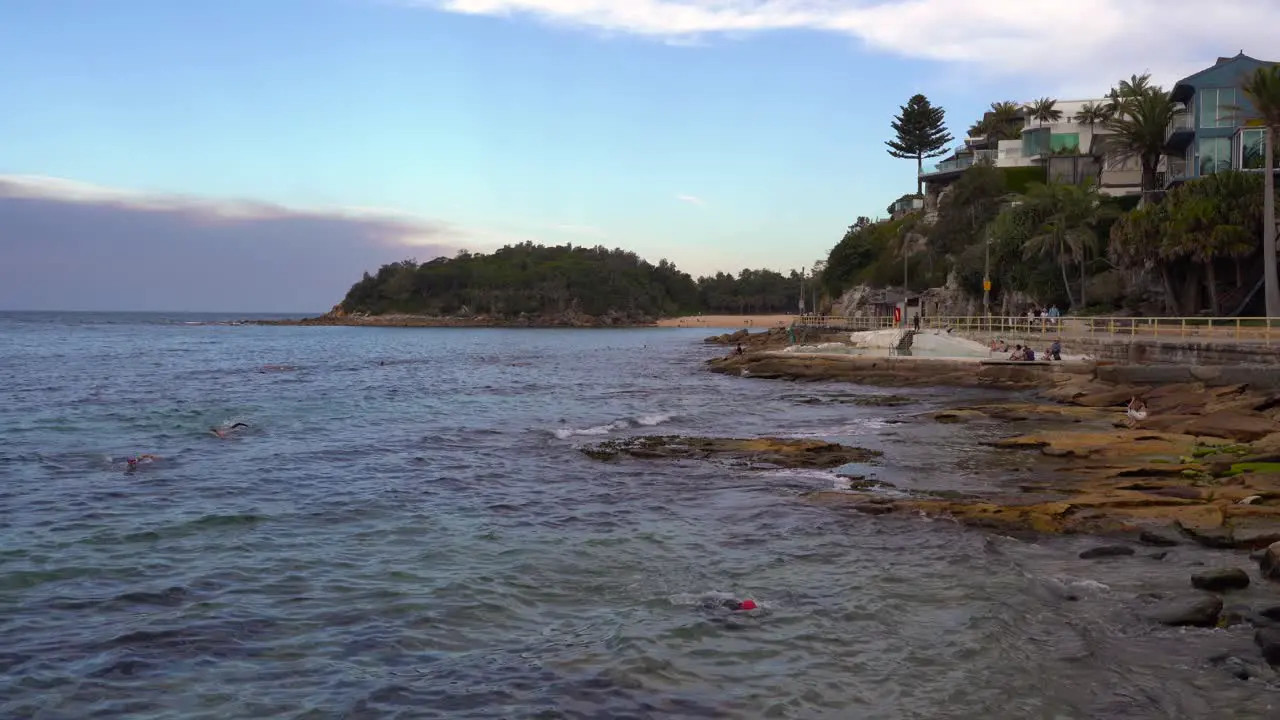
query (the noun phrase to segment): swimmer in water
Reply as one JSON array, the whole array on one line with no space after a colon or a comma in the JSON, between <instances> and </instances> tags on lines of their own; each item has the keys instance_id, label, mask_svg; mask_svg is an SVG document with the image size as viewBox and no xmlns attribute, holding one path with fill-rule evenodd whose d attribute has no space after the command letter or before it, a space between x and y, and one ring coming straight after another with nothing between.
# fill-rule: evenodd
<instances>
[{"instance_id":1,"label":"swimmer in water","mask_svg":"<svg viewBox=\"0 0 1280 720\"><path fill-rule=\"evenodd\" d=\"M158 456L151 454L141 454L125 458L126 468L127 471L133 471L137 469L140 464L148 464L153 462L158 459Z\"/></svg>"},{"instance_id":2,"label":"swimmer in water","mask_svg":"<svg viewBox=\"0 0 1280 720\"><path fill-rule=\"evenodd\" d=\"M241 422L237 422L228 427L224 428L214 427L209 430L216 436L220 438L224 438L240 429L248 428L249 426L245 423Z\"/></svg>"},{"instance_id":3,"label":"swimmer in water","mask_svg":"<svg viewBox=\"0 0 1280 720\"><path fill-rule=\"evenodd\" d=\"M711 609L721 607L729 610L733 612L755 610L759 607L755 601L749 598L744 600L730 599L723 599L704 602L704 608Z\"/></svg>"}]
</instances>

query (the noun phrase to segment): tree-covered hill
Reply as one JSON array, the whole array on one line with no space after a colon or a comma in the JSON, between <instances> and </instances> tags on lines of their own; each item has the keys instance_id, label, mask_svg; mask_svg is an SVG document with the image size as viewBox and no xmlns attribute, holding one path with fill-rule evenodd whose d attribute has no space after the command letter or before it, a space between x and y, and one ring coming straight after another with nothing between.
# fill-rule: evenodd
<instances>
[{"instance_id":1,"label":"tree-covered hill","mask_svg":"<svg viewBox=\"0 0 1280 720\"><path fill-rule=\"evenodd\" d=\"M576 313L594 316L612 315L635 321L700 312L767 313L794 311L798 305L801 277L794 271L788 276L769 270L743 270L737 277L724 273L695 280L667 260L652 265L631 252L601 247L543 246L528 242L502 248L491 254L460 252L455 258L439 258L420 264L412 260L385 265L375 274L367 274L351 288L340 305L345 312L373 314L408 313L440 317L479 314L495 317L542 316Z\"/></svg>"}]
</instances>

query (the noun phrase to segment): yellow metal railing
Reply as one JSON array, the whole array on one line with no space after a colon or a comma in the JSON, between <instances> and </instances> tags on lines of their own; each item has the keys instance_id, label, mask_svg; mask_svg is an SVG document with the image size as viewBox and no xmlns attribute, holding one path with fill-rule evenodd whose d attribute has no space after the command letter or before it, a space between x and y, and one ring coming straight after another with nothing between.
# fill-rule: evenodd
<instances>
[{"instance_id":1,"label":"yellow metal railing","mask_svg":"<svg viewBox=\"0 0 1280 720\"><path fill-rule=\"evenodd\" d=\"M1074 317L1042 318L987 316L925 316L920 319L920 330L950 330L957 332L1016 336L1031 335L1076 338L1095 336L1128 336L1148 338L1219 340L1266 343L1280 342L1280 318L1142 317ZM798 326L861 331L904 327L901 321L895 322L892 316L845 317L805 315L796 317L792 324ZM916 328L913 317L905 327Z\"/></svg>"}]
</instances>

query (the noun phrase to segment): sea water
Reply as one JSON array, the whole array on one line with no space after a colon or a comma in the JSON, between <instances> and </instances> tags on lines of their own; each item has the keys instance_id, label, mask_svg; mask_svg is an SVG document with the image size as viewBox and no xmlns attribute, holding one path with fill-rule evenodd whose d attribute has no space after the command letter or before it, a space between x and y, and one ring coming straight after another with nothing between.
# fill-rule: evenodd
<instances>
[{"instance_id":1,"label":"sea water","mask_svg":"<svg viewBox=\"0 0 1280 720\"><path fill-rule=\"evenodd\" d=\"M0 325L0 718L627 718L1276 718L1280 697L1269 677L1241 682L1219 666L1222 653L1258 662L1248 629L1174 631L1142 620L1152 593L1182 593L1196 564L1244 563L1242 558L1180 546L1163 560L1078 561L1090 539L1015 539L917 517L871 517L814 502L809 493L848 485L839 472L749 469L711 461L595 461L577 450L586 443L642 433L823 438L884 451L875 472L897 492L998 490L1037 472L1023 455L1000 454L976 444L1008 428L940 425L914 417L934 407L1001 396L943 389L890 390L752 380L707 373L701 363L715 352L690 330L494 330L231 326L212 316L9 314ZM762 605L752 613L729 613L716 600L747 597ZM250 427L223 440L208 431L236 422ZM122 459L141 452L159 457L130 471ZM899 402L866 404L864 395L888 393Z\"/></svg>"}]
</instances>

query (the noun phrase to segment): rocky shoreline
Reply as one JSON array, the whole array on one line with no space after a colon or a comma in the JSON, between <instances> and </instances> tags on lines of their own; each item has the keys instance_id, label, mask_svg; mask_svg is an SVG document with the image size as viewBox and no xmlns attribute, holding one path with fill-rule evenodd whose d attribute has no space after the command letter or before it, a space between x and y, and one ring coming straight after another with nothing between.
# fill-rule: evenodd
<instances>
[{"instance_id":1,"label":"rocky shoreline","mask_svg":"<svg viewBox=\"0 0 1280 720\"><path fill-rule=\"evenodd\" d=\"M377 315L348 314L337 308L319 317L296 319L254 320L245 323L268 326L318 326L432 328L625 328L654 327L658 321L654 318L630 316L618 313L596 316L570 312L547 315L532 315L523 313L513 316L481 315L451 316L435 316L399 313Z\"/></svg>"},{"instance_id":2,"label":"rocky shoreline","mask_svg":"<svg viewBox=\"0 0 1280 720\"><path fill-rule=\"evenodd\" d=\"M744 351L708 361L709 371L756 379L844 382L866 385L986 387L1034 392L1032 398L956 407L905 418L898 423L973 423L1009 431L1004 437L983 443L991 453L1030 455L1036 481L1013 480L988 493L901 491L879 481L852 482L850 490L823 490L809 494L810 501L873 516L938 517L1007 535L1089 535L1108 542L1080 555L1084 561L1141 554L1157 561L1173 546L1188 544L1230 552L1234 566L1189 577L1187 596L1166 599L1151 611L1150 620L1168 625L1219 626L1247 623L1256 627L1256 642L1268 664L1280 665L1280 393L1242 383L1170 382L1130 384L1100 380L1095 365L1085 363L1026 366L917 358L862 357L778 352L790 339L777 332L707 338L713 344L741 346ZM1276 589L1275 607L1253 608L1225 604L1222 597L1251 583L1251 576ZM1149 415L1136 423L1124 409L1133 396L1144 398Z\"/></svg>"}]
</instances>

